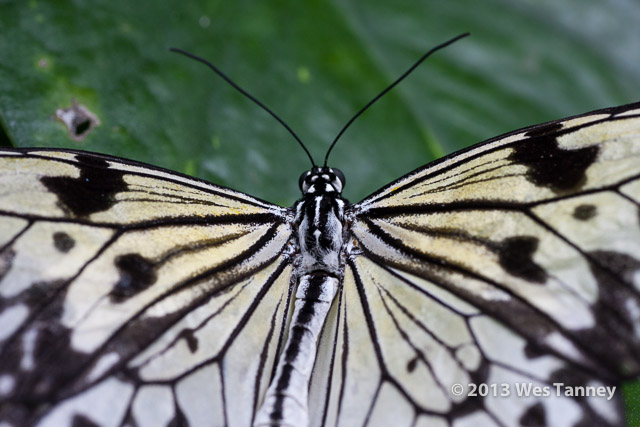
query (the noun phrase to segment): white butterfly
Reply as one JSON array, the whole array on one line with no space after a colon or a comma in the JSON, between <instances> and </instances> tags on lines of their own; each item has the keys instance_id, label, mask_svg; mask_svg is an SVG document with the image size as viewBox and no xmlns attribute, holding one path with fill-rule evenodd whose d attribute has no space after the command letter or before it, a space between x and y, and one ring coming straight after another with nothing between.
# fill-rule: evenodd
<instances>
[{"instance_id":1,"label":"white butterfly","mask_svg":"<svg viewBox=\"0 0 640 427\"><path fill-rule=\"evenodd\" d=\"M317 167L301 176L302 198L291 208L282 208L223 187L136 162L87 152L39 149L0 149L0 420L7 425L190 425L195 426L338 425L342 426L505 425L624 425L619 383L640 374L640 104L631 104L528 128L485 142L420 168L353 205L339 197L346 180L339 170Z\"/></svg>"}]
</instances>

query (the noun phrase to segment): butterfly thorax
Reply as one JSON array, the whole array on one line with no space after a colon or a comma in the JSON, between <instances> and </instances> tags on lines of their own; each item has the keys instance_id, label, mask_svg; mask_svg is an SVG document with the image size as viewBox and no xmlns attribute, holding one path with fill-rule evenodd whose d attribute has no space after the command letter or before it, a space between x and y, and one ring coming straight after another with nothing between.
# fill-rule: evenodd
<instances>
[{"instance_id":1,"label":"butterfly thorax","mask_svg":"<svg viewBox=\"0 0 640 427\"><path fill-rule=\"evenodd\" d=\"M339 255L343 242L342 236L343 232L342 226L344 214L345 201L340 195L345 182L343 174L339 170L327 167L315 168L304 173L300 178L300 187L303 192L303 197L296 204L296 220L301 257L300 268L300 273L304 274L316 271L322 271L338 276L340 270Z\"/></svg>"}]
</instances>

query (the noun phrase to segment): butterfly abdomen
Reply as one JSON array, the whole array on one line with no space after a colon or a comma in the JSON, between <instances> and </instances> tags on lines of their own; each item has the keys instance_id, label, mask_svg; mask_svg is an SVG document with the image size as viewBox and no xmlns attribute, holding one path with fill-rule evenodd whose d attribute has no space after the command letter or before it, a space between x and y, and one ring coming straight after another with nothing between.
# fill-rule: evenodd
<instances>
[{"instance_id":1,"label":"butterfly abdomen","mask_svg":"<svg viewBox=\"0 0 640 427\"><path fill-rule=\"evenodd\" d=\"M319 336L337 290L339 283L338 278L330 276L323 272L302 275L297 288L295 306L286 346L280 357L275 376L271 382L264 400L254 422L254 427L281 426L290 426L295 427L308 425L308 394L310 377L316 357L317 345Z\"/></svg>"}]
</instances>

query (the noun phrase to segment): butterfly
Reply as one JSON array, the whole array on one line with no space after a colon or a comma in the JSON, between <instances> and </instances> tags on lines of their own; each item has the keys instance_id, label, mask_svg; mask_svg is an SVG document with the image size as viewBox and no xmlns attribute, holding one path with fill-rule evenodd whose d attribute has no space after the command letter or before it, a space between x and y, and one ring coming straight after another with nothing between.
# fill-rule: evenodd
<instances>
[{"instance_id":1,"label":"butterfly","mask_svg":"<svg viewBox=\"0 0 640 427\"><path fill-rule=\"evenodd\" d=\"M287 209L239 192L161 168L101 154L59 149L0 149L0 420L7 425L150 425L233 426L308 425L371 426L558 425L624 425L620 382L640 375L640 103L598 111L519 130L479 144L419 168L352 205L340 196L347 179L339 169L317 165L300 176L301 199Z\"/></svg>"}]
</instances>

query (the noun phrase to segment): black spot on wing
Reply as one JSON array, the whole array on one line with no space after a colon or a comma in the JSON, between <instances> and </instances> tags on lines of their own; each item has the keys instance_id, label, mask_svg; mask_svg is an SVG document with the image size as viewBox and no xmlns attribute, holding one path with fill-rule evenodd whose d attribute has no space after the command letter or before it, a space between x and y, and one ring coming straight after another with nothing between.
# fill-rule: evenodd
<instances>
[{"instance_id":1,"label":"black spot on wing","mask_svg":"<svg viewBox=\"0 0 640 427\"><path fill-rule=\"evenodd\" d=\"M411 359L407 364L406 368L408 373L412 373L415 369L417 367L417 363L419 360L419 356L417 355Z\"/></svg>"},{"instance_id":2,"label":"black spot on wing","mask_svg":"<svg viewBox=\"0 0 640 427\"><path fill-rule=\"evenodd\" d=\"M528 341L524 347L524 354L527 359L534 359L547 355L547 352L545 351L533 342L529 341Z\"/></svg>"},{"instance_id":3,"label":"black spot on wing","mask_svg":"<svg viewBox=\"0 0 640 427\"><path fill-rule=\"evenodd\" d=\"M70 251L74 247L75 243L74 239L66 233L62 232L57 232L53 234L54 247L61 252L66 253Z\"/></svg>"},{"instance_id":4,"label":"black spot on wing","mask_svg":"<svg viewBox=\"0 0 640 427\"><path fill-rule=\"evenodd\" d=\"M135 252L117 257L114 263L120 274L120 279L115 285L110 294L111 300L115 302L122 302L127 299L132 297L146 289L156 281L157 277L154 266L151 262Z\"/></svg>"},{"instance_id":5,"label":"black spot on wing","mask_svg":"<svg viewBox=\"0 0 640 427\"><path fill-rule=\"evenodd\" d=\"M576 219L582 221L586 221L596 216L597 214L597 206L590 204L581 204L574 209L573 216Z\"/></svg>"},{"instance_id":6,"label":"black spot on wing","mask_svg":"<svg viewBox=\"0 0 640 427\"><path fill-rule=\"evenodd\" d=\"M511 275L536 283L543 283L547 277L545 270L535 263L532 258L538 246L539 241L537 238L528 236L520 236L508 238L501 242L498 248L499 263Z\"/></svg>"},{"instance_id":7,"label":"black spot on wing","mask_svg":"<svg viewBox=\"0 0 640 427\"><path fill-rule=\"evenodd\" d=\"M521 417L519 421L521 426L543 426L547 425L545 409L542 403L538 402L527 409Z\"/></svg>"},{"instance_id":8,"label":"black spot on wing","mask_svg":"<svg viewBox=\"0 0 640 427\"><path fill-rule=\"evenodd\" d=\"M40 182L57 196L60 204L73 215L79 217L86 216L109 209L115 202L116 194L126 190L127 186L123 179L124 172L111 169L106 161L100 158L83 154L79 154L75 156L78 163L74 165L80 170L80 176L76 178L68 177L43 177Z\"/></svg>"},{"instance_id":9,"label":"black spot on wing","mask_svg":"<svg viewBox=\"0 0 640 427\"><path fill-rule=\"evenodd\" d=\"M189 328L190 329L185 329L181 332L179 336L180 338L184 338L191 353L195 353L198 350L199 344L198 338L194 335L194 330Z\"/></svg>"},{"instance_id":10,"label":"black spot on wing","mask_svg":"<svg viewBox=\"0 0 640 427\"><path fill-rule=\"evenodd\" d=\"M71 425L73 427L101 427L96 423L89 418L81 414L75 414L73 417Z\"/></svg>"},{"instance_id":11,"label":"black spot on wing","mask_svg":"<svg viewBox=\"0 0 640 427\"><path fill-rule=\"evenodd\" d=\"M575 191L584 185L586 179L585 174L586 170L596 160L598 153L598 146L593 146L570 150L559 147L556 137L551 134L545 134L537 136L514 146L514 151L509 157L509 161L526 166L528 170L526 175L528 180L538 186L548 187L555 192ZM545 129L531 131L540 133Z\"/></svg>"}]
</instances>

